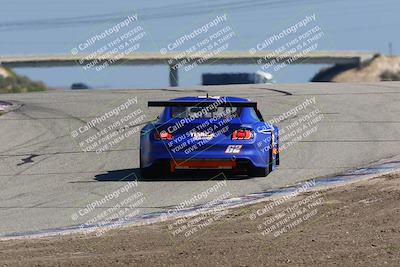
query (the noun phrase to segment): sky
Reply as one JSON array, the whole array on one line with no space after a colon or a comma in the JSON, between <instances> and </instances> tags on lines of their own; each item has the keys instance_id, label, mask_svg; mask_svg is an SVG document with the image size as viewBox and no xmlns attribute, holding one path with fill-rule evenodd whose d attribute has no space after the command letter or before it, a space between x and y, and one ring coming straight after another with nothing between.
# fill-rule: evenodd
<instances>
[{"instance_id":1,"label":"sky","mask_svg":"<svg viewBox=\"0 0 400 267\"><path fill-rule=\"evenodd\" d=\"M321 36L315 43L315 50L346 50L371 51L387 54L391 42L393 54L400 54L400 37L398 30L400 23L400 2L393 0L333 0L329 1L313 0L211 0L130 1L122 0L109 1L89 0L57 0L1 0L0 17L0 55L67 54L90 38L120 23L129 16L137 14L137 19L118 33L114 33L79 53L93 52L139 26L145 37L130 46L137 52L153 52L160 53L160 49L166 48L180 38L191 33L221 16L226 15L226 20L197 35L171 51L183 51L197 45L199 50L201 41L212 39L212 34L227 30L231 37L223 43L224 51L248 51L272 36L299 23L305 18L315 15L315 20L268 46L265 50L273 50L287 44L312 29L317 29ZM166 65L144 66L112 66L100 71L85 68L77 63L77 67L35 68L17 68L16 72L44 82L53 87L68 88L73 82L84 82L94 87L117 88L168 87L168 69ZM197 85L201 83L201 74L207 72L254 72L260 70L271 72L278 83L294 83L307 82L323 65L304 64L287 66L276 71L271 68L262 69L262 65L256 63L251 65L223 65L217 64L197 66L188 71L179 71L179 86ZM215 46L210 51L216 50Z\"/></svg>"}]
</instances>

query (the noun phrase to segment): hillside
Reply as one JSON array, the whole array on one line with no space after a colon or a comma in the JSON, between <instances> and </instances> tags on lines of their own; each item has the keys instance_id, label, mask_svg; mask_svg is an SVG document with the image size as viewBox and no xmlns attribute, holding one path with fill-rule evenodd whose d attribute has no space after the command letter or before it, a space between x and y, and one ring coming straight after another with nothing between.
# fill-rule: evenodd
<instances>
[{"instance_id":1,"label":"hillside","mask_svg":"<svg viewBox=\"0 0 400 267\"><path fill-rule=\"evenodd\" d=\"M47 86L43 82L30 80L28 77L24 76L17 75L16 73L9 69L0 67L0 93L19 93L39 91L43 91L47 90Z\"/></svg>"},{"instance_id":2,"label":"hillside","mask_svg":"<svg viewBox=\"0 0 400 267\"><path fill-rule=\"evenodd\" d=\"M313 82L368 82L391 81L396 81L400 80L400 56L377 56L365 65L360 67L344 66L336 65L332 67L322 69L310 80Z\"/></svg>"}]
</instances>

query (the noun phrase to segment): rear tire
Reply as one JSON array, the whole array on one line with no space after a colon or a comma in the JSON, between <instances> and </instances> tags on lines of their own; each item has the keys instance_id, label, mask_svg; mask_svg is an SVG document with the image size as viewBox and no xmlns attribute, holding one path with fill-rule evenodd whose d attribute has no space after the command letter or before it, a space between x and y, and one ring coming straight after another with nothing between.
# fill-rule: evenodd
<instances>
[{"instance_id":1,"label":"rear tire","mask_svg":"<svg viewBox=\"0 0 400 267\"><path fill-rule=\"evenodd\" d=\"M280 159L279 154L280 154L279 151L279 137L277 140L278 144L277 142L277 148L276 163L277 167L280 163Z\"/></svg>"},{"instance_id":2,"label":"rear tire","mask_svg":"<svg viewBox=\"0 0 400 267\"><path fill-rule=\"evenodd\" d=\"M158 179L162 177L162 176L166 176L170 175L171 172L170 171L168 164L167 164L163 162L157 162L151 166L150 167L146 167L144 168L142 163L141 154L140 155L140 174L141 178L146 179Z\"/></svg>"},{"instance_id":3,"label":"rear tire","mask_svg":"<svg viewBox=\"0 0 400 267\"><path fill-rule=\"evenodd\" d=\"M268 173L272 172L273 170L273 154L272 149L273 151L273 144L271 139L270 143L269 156L268 169Z\"/></svg>"},{"instance_id":4,"label":"rear tire","mask_svg":"<svg viewBox=\"0 0 400 267\"><path fill-rule=\"evenodd\" d=\"M151 167L147 167L149 168L141 168L140 170L140 174L143 179L154 179L160 176L160 172L159 174L158 171Z\"/></svg>"},{"instance_id":5,"label":"rear tire","mask_svg":"<svg viewBox=\"0 0 400 267\"><path fill-rule=\"evenodd\" d=\"M249 170L249 175L252 177L266 177L271 171L272 173L273 167L272 148L272 139L270 142L269 156L269 160L268 164L266 168L262 168L254 167Z\"/></svg>"},{"instance_id":6,"label":"rear tire","mask_svg":"<svg viewBox=\"0 0 400 267\"><path fill-rule=\"evenodd\" d=\"M249 170L249 176L252 177L264 177L268 175L268 168L260 168L254 167Z\"/></svg>"},{"instance_id":7,"label":"rear tire","mask_svg":"<svg viewBox=\"0 0 400 267\"><path fill-rule=\"evenodd\" d=\"M140 174L141 178L145 179L154 178L158 175L153 167L150 167L144 168L142 162L142 152L140 149L140 160L139 158L140 164Z\"/></svg>"}]
</instances>

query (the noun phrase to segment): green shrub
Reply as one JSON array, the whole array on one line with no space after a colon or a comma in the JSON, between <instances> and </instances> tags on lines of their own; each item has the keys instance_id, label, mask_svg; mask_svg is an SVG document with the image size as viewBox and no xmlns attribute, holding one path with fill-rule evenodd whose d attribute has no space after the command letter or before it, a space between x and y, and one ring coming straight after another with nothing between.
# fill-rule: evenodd
<instances>
[{"instance_id":1,"label":"green shrub","mask_svg":"<svg viewBox=\"0 0 400 267\"><path fill-rule=\"evenodd\" d=\"M47 90L47 87L43 82L35 81L30 80L28 77L24 76L20 76L8 69L5 70L10 73L10 76L6 77L4 77L0 75L0 93L21 93L28 92L43 91Z\"/></svg>"},{"instance_id":2,"label":"green shrub","mask_svg":"<svg viewBox=\"0 0 400 267\"><path fill-rule=\"evenodd\" d=\"M400 72L395 73L397 72L388 71L384 71L380 76L381 80L384 81L400 81Z\"/></svg>"}]
</instances>

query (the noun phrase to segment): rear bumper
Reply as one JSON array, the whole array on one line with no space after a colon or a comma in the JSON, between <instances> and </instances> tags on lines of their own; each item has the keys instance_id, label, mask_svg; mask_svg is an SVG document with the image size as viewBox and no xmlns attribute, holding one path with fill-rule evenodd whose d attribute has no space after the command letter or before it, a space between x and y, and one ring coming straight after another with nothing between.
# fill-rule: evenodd
<instances>
[{"instance_id":1,"label":"rear bumper","mask_svg":"<svg viewBox=\"0 0 400 267\"><path fill-rule=\"evenodd\" d=\"M144 159L144 167L148 167L158 160L189 161L194 161L198 160L203 161L249 161L254 167L261 168L266 168L269 161L269 153L257 149L254 144L237 143L234 145L242 145L239 153L227 153L226 150L232 144L220 144L208 147L206 149L195 151L188 153L181 151L174 153L170 150L167 149L165 145L157 145L152 147L142 155L142 159Z\"/></svg>"},{"instance_id":2,"label":"rear bumper","mask_svg":"<svg viewBox=\"0 0 400 267\"><path fill-rule=\"evenodd\" d=\"M225 160L204 159L188 160L181 160L161 159L157 159L151 166L152 168L168 170L172 173L177 171L188 170L216 170L232 172L237 173L247 173L251 169L256 168L251 161L245 159Z\"/></svg>"},{"instance_id":3,"label":"rear bumper","mask_svg":"<svg viewBox=\"0 0 400 267\"><path fill-rule=\"evenodd\" d=\"M158 141L147 138L141 139L141 163L144 168L149 167L159 160L204 160L230 160L234 159L239 160L248 160L255 168L264 168L268 167L269 157L269 152L264 145L261 146L257 145L261 141L255 137L253 140L239 140L233 141L223 137L214 139L200 144L204 141L191 142L167 141L158 140ZM235 146L237 145L241 146L240 151L226 151L231 146Z\"/></svg>"},{"instance_id":4,"label":"rear bumper","mask_svg":"<svg viewBox=\"0 0 400 267\"><path fill-rule=\"evenodd\" d=\"M170 160L170 171L174 173L176 169L222 169L220 170L227 169L236 169L237 167L237 162L234 160L226 160L222 159L218 160L213 160L198 159L194 160Z\"/></svg>"}]
</instances>

